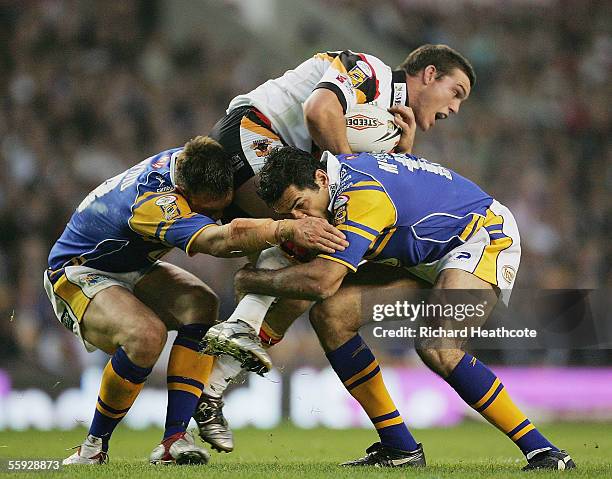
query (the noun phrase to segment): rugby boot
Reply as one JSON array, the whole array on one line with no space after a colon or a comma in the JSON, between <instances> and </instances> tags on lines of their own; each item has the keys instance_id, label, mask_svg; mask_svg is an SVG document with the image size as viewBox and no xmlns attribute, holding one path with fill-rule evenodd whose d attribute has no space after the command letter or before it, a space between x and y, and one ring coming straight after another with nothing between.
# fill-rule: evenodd
<instances>
[{"instance_id":1,"label":"rugby boot","mask_svg":"<svg viewBox=\"0 0 612 479\"><path fill-rule=\"evenodd\" d=\"M222 409L224 405L222 398L216 398L203 393L200 398L193 417L197 424L200 438L205 442L209 443L211 447L219 452L230 452L234 450L233 434L223 414Z\"/></svg>"},{"instance_id":2,"label":"rugby boot","mask_svg":"<svg viewBox=\"0 0 612 479\"><path fill-rule=\"evenodd\" d=\"M71 449L78 449L75 453L62 461L62 465L99 465L109 463L108 454L103 449L102 439L91 435L88 435L85 441L80 446L76 446Z\"/></svg>"},{"instance_id":3,"label":"rugby boot","mask_svg":"<svg viewBox=\"0 0 612 479\"><path fill-rule=\"evenodd\" d=\"M150 456L150 464L206 464L210 458L210 454L203 448L196 445L192 434L188 432L179 432L165 439L162 443L155 447Z\"/></svg>"},{"instance_id":4,"label":"rugby boot","mask_svg":"<svg viewBox=\"0 0 612 479\"><path fill-rule=\"evenodd\" d=\"M270 357L265 350L257 333L250 325L242 321L239 320L235 321L228 321L222 322L210 328L203 339L201 345L202 346L201 353L217 356L223 354L227 354L233 357L241 363L242 368L262 376L272 368L272 362Z\"/></svg>"},{"instance_id":5,"label":"rugby boot","mask_svg":"<svg viewBox=\"0 0 612 479\"><path fill-rule=\"evenodd\" d=\"M359 466L390 467L421 467L426 465L426 462L422 444L418 444L418 448L413 451L406 451L390 447L378 442L366 449L366 456L362 458L342 463L341 466L348 466L346 467Z\"/></svg>"},{"instance_id":6,"label":"rugby boot","mask_svg":"<svg viewBox=\"0 0 612 479\"><path fill-rule=\"evenodd\" d=\"M543 469L562 470L577 468L576 465L568 453L563 450L557 451L547 450L549 451L544 451L537 454L530 459L528 459L528 464L521 470L525 471Z\"/></svg>"}]
</instances>

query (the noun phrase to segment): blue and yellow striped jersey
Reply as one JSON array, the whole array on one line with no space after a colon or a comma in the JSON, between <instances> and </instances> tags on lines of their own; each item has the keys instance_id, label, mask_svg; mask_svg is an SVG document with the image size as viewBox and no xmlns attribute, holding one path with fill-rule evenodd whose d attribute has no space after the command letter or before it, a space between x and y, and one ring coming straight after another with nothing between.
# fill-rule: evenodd
<instances>
[{"instance_id":1,"label":"blue and yellow striped jersey","mask_svg":"<svg viewBox=\"0 0 612 479\"><path fill-rule=\"evenodd\" d=\"M176 148L162 152L143 161L124 172L104 182L89 194L77 208L61 236L52 248L48 260L50 269L57 270L72 265L86 265L91 268L112 272L124 272L137 271L150 265L174 247L179 247L188 253L191 242L201 230L216 223L213 219L191 211L186 199L175 191L173 175L175 161L182 148Z\"/></svg>"},{"instance_id":2,"label":"blue and yellow striped jersey","mask_svg":"<svg viewBox=\"0 0 612 479\"><path fill-rule=\"evenodd\" d=\"M476 184L447 168L415 156L404 154L370 154L366 153L334 156L327 151L321 161L327 161L327 169L330 180L330 202L329 211L334 225L345 233L350 244L344 251L319 256L345 265L354 272L363 259L407 267L439 260L447 253L467 240L482 227L487 209L494 199L479 188Z\"/></svg>"}]
</instances>

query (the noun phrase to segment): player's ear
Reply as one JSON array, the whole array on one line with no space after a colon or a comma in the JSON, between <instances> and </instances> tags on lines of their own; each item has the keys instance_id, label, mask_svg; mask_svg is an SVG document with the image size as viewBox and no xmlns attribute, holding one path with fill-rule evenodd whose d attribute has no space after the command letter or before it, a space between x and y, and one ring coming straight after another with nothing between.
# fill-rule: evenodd
<instances>
[{"instance_id":1,"label":"player's ear","mask_svg":"<svg viewBox=\"0 0 612 479\"><path fill-rule=\"evenodd\" d=\"M428 65L423 69L422 73L422 77L423 83L427 85L432 83L436 80L438 72L436 67L433 65Z\"/></svg>"},{"instance_id":2,"label":"player's ear","mask_svg":"<svg viewBox=\"0 0 612 479\"><path fill-rule=\"evenodd\" d=\"M328 187L329 183L329 179L326 172L325 171L321 169L317 169L315 172L315 181L320 187L324 188Z\"/></svg>"}]
</instances>

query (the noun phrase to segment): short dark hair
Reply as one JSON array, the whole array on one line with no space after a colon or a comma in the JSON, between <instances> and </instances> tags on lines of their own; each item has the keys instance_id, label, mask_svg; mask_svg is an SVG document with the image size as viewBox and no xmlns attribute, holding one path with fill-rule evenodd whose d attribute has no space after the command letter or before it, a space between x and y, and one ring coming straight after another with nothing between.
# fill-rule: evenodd
<instances>
[{"instance_id":1,"label":"short dark hair","mask_svg":"<svg viewBox=\"0 0 612 479\"><path fill-rule=\"evenodd\" d=\"M438 78L452 73L453 69L458 68L464 72L469 79L472 88L476 81L476 75L473 66L462 54L448 46L443 44L425 44L412 51L402 63L398 67L406 72L409 76L414 76L429 65L434 65L439 73Z\"/></svg>"},{"instance_id":2,"label":"short dark hair","mask_svg":"<svg viewBox=\"0 0 612 479\"><path fill-rule=\"evenodd\" d=\"M287 188L292 185L300 189L318 189L315 179L315 173L317 169L325 169L325 165L307 152L292 146L274 147L267 157L264 165L260 172L260 179L257 194L265 201L268 206L272 206L280 199Z\"/></svg>"},{"instance_id":3,"label":"short dark hair","mask_svg":"<svg viewBox=\"0 0 612 479\"><path fill-rule=\"evenodd\" d=\"M215 196L225 195L233 188L233 175L230 158L221 145L210 137L199 136L186 143L177 161L175 173L175 183L189 194L197 194L206 193Z\"/></svg>"}]
</instances>

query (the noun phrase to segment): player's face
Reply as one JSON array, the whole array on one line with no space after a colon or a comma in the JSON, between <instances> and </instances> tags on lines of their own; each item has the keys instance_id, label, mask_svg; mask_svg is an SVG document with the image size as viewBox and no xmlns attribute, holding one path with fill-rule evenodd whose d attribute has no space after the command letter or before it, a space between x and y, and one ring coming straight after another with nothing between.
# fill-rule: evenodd
<instances>
[{"instance_id":1,"label":"player's face","mask_svg":"<svg viewBox=\"0 0 612 479\"><path fill-rule=\"evenodd\" d=\"M189 205L194 212L207 216L212 219L217 220L222 217L224 209L230 205L233 197L233 192L230 192L223 197L219 197L204 193L192 196L188 198Z\"/></svg>"},{"instance_id":2,"label":"player's face","mask_svg":"<svg viewBox=\"0 0 612 479\"><path fill-rule=\"evenodd\" d=\"M435 71L428 77L426 68L425 75L425 85L414 100L410 99L410 106L413 108L417 125L421 130L426 131L435 125L436 121L448 118L452 114L458 114L461 103L467 99L471 90L469 78L463 71L457 68L453 70L450 74L437 78Z\"/></svg>"},{"instance_id":3,"label":"player's face","mask_svg":"<svg viewBox=\"0 0 612 479\"><path fill-rule=\"evenodd\" d=\"M302 189L292 185L287 188L279 200L274 206L275 211L280 214L292 217L298 219L309 216L327 219L329 199L328 184L329 184L327 176L322 170L317 170L317 175L315 179L318 189L306 188Z\"/></svg>"}]
</instances>

